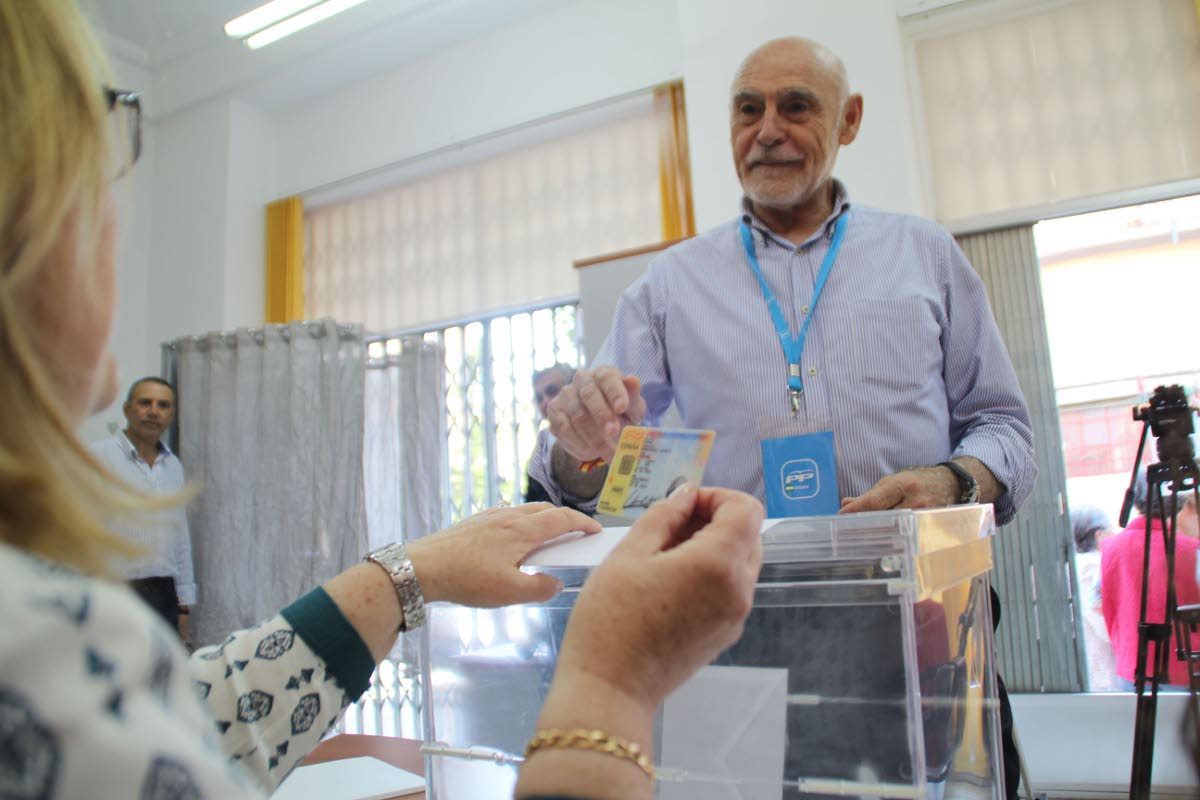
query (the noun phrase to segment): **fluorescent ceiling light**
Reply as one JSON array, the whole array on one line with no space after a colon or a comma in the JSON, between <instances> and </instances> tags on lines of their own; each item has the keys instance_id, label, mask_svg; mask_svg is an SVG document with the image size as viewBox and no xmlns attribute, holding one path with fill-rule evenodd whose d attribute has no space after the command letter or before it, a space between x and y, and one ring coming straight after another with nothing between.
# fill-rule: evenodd
<instances>
[{"instance_id":1,"label":"fluorescent ceiling light","mask_svg":"<svg viewBox=\"0 0 1200 800\"><path fill-rule=\"evenodd\" d=\"M325 0L325 2L313 6L282 21L256 33L245 40L250 49L258 49L364 2L364 0Z\"/></svg>"},{"instance_id":2,"label":"fluorescent ceiling light","mask_svg":"<svg viewBox=\"0 0 1200 800\"><path fill-rule=\"evenodd\" d=\"M232 38L242 39L290 17L308 8L318 4L322 0L273 0L257 8L226 23L224 27L226 34Z\"/></svg>"}]
</instances>

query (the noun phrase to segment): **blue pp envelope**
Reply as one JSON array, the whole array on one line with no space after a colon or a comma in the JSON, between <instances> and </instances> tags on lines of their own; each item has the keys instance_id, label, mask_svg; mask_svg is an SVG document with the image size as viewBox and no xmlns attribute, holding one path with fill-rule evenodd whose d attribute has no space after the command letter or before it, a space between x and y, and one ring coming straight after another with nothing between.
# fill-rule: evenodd
<instances>
[{"instance_id":1,"label":"blue pp envelope","mask_svg":"<svg viewBox=\"0 0 1200 800\"><path fill-rule=\"evenodd\" d=\"M821 432L766 440L762 441L766 505L769 518L811 516L836 514L840 506L833 432Z\"/></svg>"}]
</instances>

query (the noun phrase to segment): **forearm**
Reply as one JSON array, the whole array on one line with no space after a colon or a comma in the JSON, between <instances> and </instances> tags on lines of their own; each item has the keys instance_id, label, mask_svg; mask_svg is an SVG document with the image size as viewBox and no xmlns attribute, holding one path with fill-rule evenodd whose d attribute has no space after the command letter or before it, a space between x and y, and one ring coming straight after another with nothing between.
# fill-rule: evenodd
<instances>
[{"instance_id":1,"label":"forearm","mask_svg":"<svg viewBox=\"0 0 1200 800\"><path fill-rule=\"evenodd\" d=\"M554 748L540 750L532 755L521 768L515 796L519 800L544 796L586 797L590 800L647 800L654 796L654 785L635 763L610 754L578 749ZM561 676L556 679L539 717L537 730L560 729L598 730L636 744L652 758L653 724L654 709L648 709L600 681L586 676L567 677Z\"/></svg>"},{"instance_id":2,"label":"forearm","mask_svg":"<svg viewBox=\"0 0 1200 800\"><path fill-rule=\"evenodd\" d=\"M385 570L374 563L363 563L343 572L326 583L323 588L358 634L377 663L390 651L396 640L402 619L402 613L395 586Z\"/></svg>"},{"instance_id":3,"label":"forearm","mask_svg":"<svg viewBox=\"0 0 1200 800\"><path fill-rule=\"evenodd\" d=\"M217 724L219 746L229 759L239 761L269 793L316 744L348 703L355 701L367 687L374 661L327 592L317 589L298 600L276 616L252 629L236 632L219 645L202 648L189 660L189 672L212 719Z\"/></svg>"},{"instance_id":4,"label":"forearm","mask_svg":"<svg viewBox=\"0 0 1200 800\"><path fill-rule=\"evenodd\" d=\"M556 443L551 452L551 472L553 478L563 492L582 499L589 499L599 495L608 473L608 465L595 468L585 472L580 469L580 462Z\"/></svg>"}]
</instances>

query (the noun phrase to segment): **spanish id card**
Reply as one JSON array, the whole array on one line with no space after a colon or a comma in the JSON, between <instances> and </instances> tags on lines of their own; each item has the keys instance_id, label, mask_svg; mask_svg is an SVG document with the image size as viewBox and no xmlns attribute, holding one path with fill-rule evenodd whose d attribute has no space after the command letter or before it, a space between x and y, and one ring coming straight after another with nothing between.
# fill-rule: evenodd
<instances>
[{"instance_id":1,"label":"spanish id card","mask_svg":"<svg viewBox=\"0 0 1200 800\"><path fill-rule=\"evenodd\" d=\"M700 484L715 436L714 431L656 428L627 426L622 431L597 507L599 513L629 518L640 516L650 505L666 497L679 486L685 483Z\"/></svg>"}]
</instances>

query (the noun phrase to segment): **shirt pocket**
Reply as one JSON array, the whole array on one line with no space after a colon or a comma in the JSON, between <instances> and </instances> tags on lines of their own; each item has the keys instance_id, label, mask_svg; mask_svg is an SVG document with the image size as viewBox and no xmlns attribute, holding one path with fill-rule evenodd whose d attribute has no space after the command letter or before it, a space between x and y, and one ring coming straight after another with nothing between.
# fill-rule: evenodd
<instances>
[{"instance_id":1,"label":"shirt pocket","mask_svg":"<svg viewBox=\"0 0 1200 800\"><path fill-rule=\"evenodd\" d=\"M843 305L836 310L844 318L847 334L839 338L838 355L846 375L866 391L889 393L905 397L926 396L932 392L944 393L941 328L928 301L919 297L864 299Z\"/></svg>"}]
</instances>

